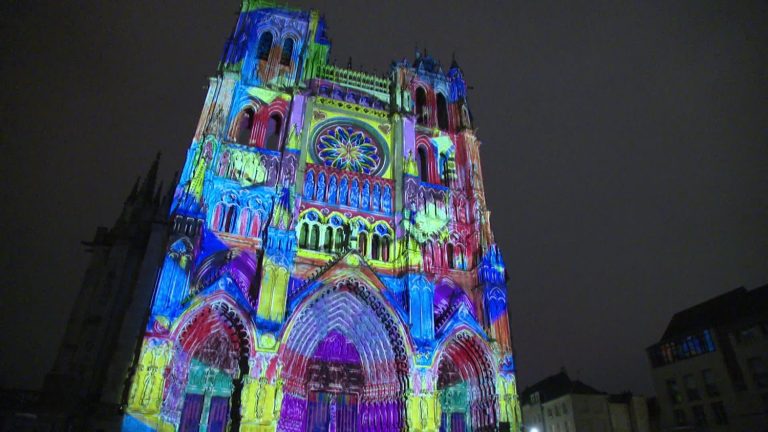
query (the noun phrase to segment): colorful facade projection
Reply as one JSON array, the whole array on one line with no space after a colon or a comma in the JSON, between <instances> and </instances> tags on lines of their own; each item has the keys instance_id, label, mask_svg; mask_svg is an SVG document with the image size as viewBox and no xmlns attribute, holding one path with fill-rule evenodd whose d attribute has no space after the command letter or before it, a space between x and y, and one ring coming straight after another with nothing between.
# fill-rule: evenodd
<instances>
[{"instance_id":1,"label":"colorful facade projection","mask_svg":"<svg viewBox=\"0 0 768 432\"><path fill-rule=\"evenodd\" d=\"M171 231L144 337L127 397L124 431L470 431L521 430L508 319L505 266L490 229L483 188L478 141L473 132L462 71L454 61L446 73L434 59L419 54L414 62L394 62L386 78L328 65L330 46L320 14L278 7L266 2L246 0L209 91L171 207Z\"/></svg>"}]
</instances>

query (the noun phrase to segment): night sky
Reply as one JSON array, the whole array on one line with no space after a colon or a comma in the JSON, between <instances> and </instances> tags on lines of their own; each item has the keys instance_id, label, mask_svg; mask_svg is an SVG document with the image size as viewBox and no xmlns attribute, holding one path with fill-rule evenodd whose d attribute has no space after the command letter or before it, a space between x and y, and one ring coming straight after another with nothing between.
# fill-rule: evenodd
<instances>
[{"instance_id":1,"label":"night sky","mask_svg":"<svg viewBox=\"0 0 768 432\"><path fill-rule=\"evenodd\" d=\"M509 306L521 388L565 367L575 377L605 391L653 392L644 349L658 339L672 313L740 285L751 288L768 283L768 2L694 1L435 2L330 0L289 2L297 6L318 8L325 13L337 63L382 73L393 59L412 58L417 45L449 65L453 51L471 87L469 101L481 139L487 199L497 240L505 255L509 276ZM236 20L237 0L179 1L2 2L0 9L0 170L2 174L0 266L0 387L37 388L50 368L88 260L79 241L92 238L96 225L112 225L136 177L146 172L157 151L163 151L161 175L167 180L181 167L203 104L208 75L214 74L222 47Z\"/></svg>"}]
</instances>

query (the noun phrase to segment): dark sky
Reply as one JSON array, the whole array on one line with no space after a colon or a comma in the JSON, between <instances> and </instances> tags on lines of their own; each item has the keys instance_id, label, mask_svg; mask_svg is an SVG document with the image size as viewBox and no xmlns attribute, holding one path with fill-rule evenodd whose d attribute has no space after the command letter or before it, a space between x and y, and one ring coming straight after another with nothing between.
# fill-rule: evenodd
<instances>
[{"instance_id":1,"label":"dark sky","mask_svg":"<svg viewBox=\"0 0 768 432\"><path fill-rule=\"evenodd\" d=\"M652 1L437 2L330 0L290 2L295 5L316 7L325 13L334 45L332 55L343 65L351 55L355 67L384 72L392 59L412 58L416 44L448 64L454 50L471 86L470 103L481 140L487 196L497 241L502 245L510 278L510 312L521 384L527 385L565 366L572 375L608 392L629 389L646 394L652 391L644 349L659 337L673 312L740 285L752 288L768 282L768 7L766 2ZM0 8L0 86L1 247L0 252L0 386L35 388L50 367L88 259L78 242L91 237L97 225L112 225L136 176L144 173L158 150L163 152L162 173L167 180L181 166L202 106L207 77L213 74L224 42L236 20L237 1L187 1L3 2Z\"/></svg>"}]
</instances>

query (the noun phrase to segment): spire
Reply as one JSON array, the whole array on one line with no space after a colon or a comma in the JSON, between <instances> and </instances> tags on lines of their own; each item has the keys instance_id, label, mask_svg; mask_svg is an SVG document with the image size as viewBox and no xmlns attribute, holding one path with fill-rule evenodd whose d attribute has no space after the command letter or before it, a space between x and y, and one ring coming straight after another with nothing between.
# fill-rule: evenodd
<instances>
[{"instance_id":1,"label":"spire","mask_svg":"<svg viewBox=\"0 0 768 432\"><path fill-rule=\"evenodd\" d=\"M136 180L129 195L127 199L128 202L132 202L136 200L138 193L139 184L141 179L141 176L137 176Z\"/></svg>"},{"instance_id":2,"label":"spire","mask_svg":"<svg viewBox=\"0 0 768 432\"><path fill-rule=\"evenodd\" d=\"M179 172L178 170L174 172L173 178L171 181L165 193L162 198L161 207L164 211L168 211L171 203L173 199L175 192L176 185L178 181Z\"/></svg>"},{"instance_id":3,"label":"spire","mask_svg":"<svg viewBox=\"0 0 768 432\"><path fill-rule=\"evenodd\" d=\"M160 157L161 157L161 152L158 152L154 161L149 170L141 187L141 196L147 199L151 199L154 192L157 179L158 170Z\"/></svg>"},{"instance_id":4,"label":"spire","mask_svg":"<svg viewBox=\"0 0 768 432\"><path fill-rule=\"evenodd\" d=\"M153 201L154 204L159 204L161 200L163 187L164 185L162 180L156 189Z\"/></svg>"},{"instance_id":5,"label":"spire","mask_svg":"<svg viewBox=\"0 0 768 432\"><path fill-rule=\"evenodd\" d=\"M450 69L460 69L459 65L456 59L455 51L453 52L452 53L452 60L451 62Z\"/></svg>"}]
</instances>

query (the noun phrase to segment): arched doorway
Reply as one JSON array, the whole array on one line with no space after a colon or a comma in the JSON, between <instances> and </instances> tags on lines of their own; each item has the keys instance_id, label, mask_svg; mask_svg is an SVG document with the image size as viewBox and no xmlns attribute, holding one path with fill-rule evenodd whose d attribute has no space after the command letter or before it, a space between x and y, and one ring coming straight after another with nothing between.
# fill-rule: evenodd
<instances>
[{"instance_id":1,"label":"arched doorway","mask_svg":"<svg viewBox=\"0 0 768 432\"><path fill-rule=\"evenodd\" d=\"M403 326L377 291L354 279L348 279L321 288L299 306L289 319L280 352L281 375L284 392L278 430L292 432L329 430L351 432L400 431L406 428L405 402L408 385L408 360Z\"/></svg>"},{"instance_id":2,"label":"arched doorway","mask_svg":"<svg viewBox=\"0 0 768 432\"><path fill-rule=\"evenodd\" d=\"M200 308L187 318L177 334L177 349L173 359L170 372L173 378L165 398L163 410L172 416L174 411L178 413L179 432L206 430L208 432L222 432L238 427L242 386L242 376L248 373L248 357L250 344L244 322L239 314L226 302L220 300Z\"/></svg>"},{"instance_id":3,"label":"arched doorway","mask_svg":"<svg viewBox=\"0 0 768 432\"><path fill-rule=\"evenodd\" d=\"M438 363L438 395L441 407L441 421L440 432L461 432L470 431L479 432L496 430L496 404L494 368L485 341L466 329L455 334L445 345Z\"/></svg>"},{"instance_id":4,"label":"arched doorway","mask_svg":"<svg viewBox=\"0 0 768 432\"><path fill-rule=\"evenodd\" d=\"M320 342L307 366L307 430L313 432L342 431L353 431L358 430L358 412L361 395L365 387L365 379L363 373L362 358L352 342L338 330L333 330Z\"/></svg>"}]
</instances>

